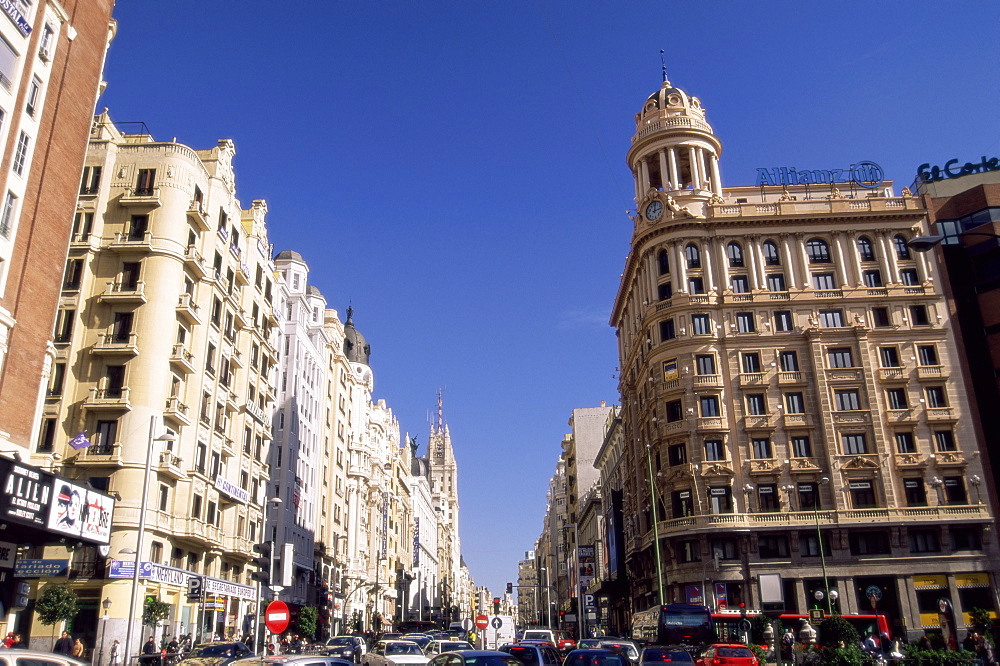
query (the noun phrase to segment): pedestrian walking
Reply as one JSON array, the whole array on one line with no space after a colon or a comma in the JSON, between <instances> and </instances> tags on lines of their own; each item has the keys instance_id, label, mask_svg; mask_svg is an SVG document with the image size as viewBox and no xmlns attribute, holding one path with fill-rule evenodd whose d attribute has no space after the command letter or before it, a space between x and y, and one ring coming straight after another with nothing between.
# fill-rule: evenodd
<instances>
[{"instance_id":1,"label":"pedestrian walking","mask_svg":"<svg viewBox=\"0 0 1000 666\"><path fill-rule=\"evenodd\" d=\"M63 631L60 638L56 642L53 649L54 653L70 656L72 652L74 644L69 632Z\"/></svg>"},{"instance_id":2,"label":"pedestrian walking","mask_svg":"<svg viewBox=\"0 0 1000 666\"><path fill-rule=\"evenodd\" d=\"M85 646L80 638L76 638L73 644L71 651L71 656L79 659L83 658L85 650Z\"/></svg>"},{"instance_id":3,"label":"pedestrian walking","mask_svg":"<svg viewBox=\"0 0 1000 666\"><path fill-rule=\"evenodd\" d=\"M118 666L118 662L120 653L120 645L119 640L115 639L112 644L110 648L110 666Z\"/></svg>"}]
</instances>

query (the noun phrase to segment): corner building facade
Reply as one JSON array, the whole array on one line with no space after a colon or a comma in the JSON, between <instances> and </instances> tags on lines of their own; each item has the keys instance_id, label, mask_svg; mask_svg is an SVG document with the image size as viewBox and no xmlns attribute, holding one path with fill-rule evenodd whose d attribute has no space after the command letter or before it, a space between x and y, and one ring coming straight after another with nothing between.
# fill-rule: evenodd
<instances>
[{"instance_id":1,"label":"corner building facade","mask_svg":"<svg viewBox=\"0 0 1000 666\"><path fill-rule=\"evenodd\" d=\"M635 179L637 208L631 245L610 321L618 334L624 447L622 461L624 544L633 612L664 602L703 603L718 610L761 607L756 581L759 574L776 573L782 576L785 613L806 613L810 607L828 608L829 590L838 591L835 612L885 614L894 633L916 637L939 626L938 600L947 598L962 636L972 607L996 609L997 546L988 503L966 484L983 471L948 308L929 261L906 244L927 231L926 209L907 190L895 197L890 183L850 183L722 188L720 176L721 142L714 134L699 100L666 82L641 106L627 160Z\"/></svg>"}]
</instances>

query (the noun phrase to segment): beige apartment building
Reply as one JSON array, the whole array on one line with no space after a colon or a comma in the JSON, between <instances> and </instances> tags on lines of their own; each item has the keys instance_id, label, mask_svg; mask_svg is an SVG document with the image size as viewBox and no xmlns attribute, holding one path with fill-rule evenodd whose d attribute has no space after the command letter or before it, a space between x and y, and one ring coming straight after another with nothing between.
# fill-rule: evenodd
<instances>
[{"instance_id":1,"label":"beige apartment building","mask_svg":"<svg viewBox=\"0 0 1000 666\"><path fill-rule=\"evenodd\" d=\"M987 496L976 483L984 476L949 311L932 263L908 247L908 240L927 233L927 212L909 190L897 195L875 164L862 162L840 170L761 169L755 186L723 188L720 177L721 142L711 129L699 99L666 82L641 105L627 160L635 180L636 203L631 245L611 317L619 342L623 434L624 552L630 575L632 612L663 601L701 603L717 609L760 608L759 576L779 573L785 611L803 613L811 607L885 615L896 634L940 630L940 607L963 634L972 606L996 610L998 553Z\"/></svg>"},{"instance_id":2,"label":"beige apartment building","mask_svg":"<svg viewBox=\"0 0 1000 666\"><path fill-rule=\"evenodd\" d=\"M38 449L60 460L61 473L118 497L109 552L103 554L86 545L72 551L71 583L83 598L110 601L105 640L126 643L128 616L140 617L146 595L170 603L171 611L162 631L169 635L193 633L196 638L244 632L244 617L254 610L258 592L250 577L253 546L264 539L263 518L278 358L275 345L282 309L266 227L267 204L259 199L244 210L236 196L232 142L224 139L210 149L194 150L175 141L156 141L145 129L116 127L106 112L94 118L55 328L55 359L44 408ZM197 578L206 594L201 602L187 599L190 579ZM84 432L91 445L76 451L66 442ZM133 654L140 648L140 626L135 620L129 648ZM140 561L139 590L133 589L132 564Z\"/></svg>"}]
</instances>

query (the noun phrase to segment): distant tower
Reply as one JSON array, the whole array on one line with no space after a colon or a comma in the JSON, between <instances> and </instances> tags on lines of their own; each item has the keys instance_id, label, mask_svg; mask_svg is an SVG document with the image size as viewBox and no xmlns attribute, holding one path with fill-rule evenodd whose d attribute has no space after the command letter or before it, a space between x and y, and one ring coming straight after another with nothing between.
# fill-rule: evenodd
<instances>
[{"instance_id":1,"label":"distant tower","mask_svg":"<svg viewBox=\"0 0 1000 666\"><path fill-rule=\"evenodd\" d=\"M437 422L431 425L428 456L430 464L431 489L433 502L438 514L438 546L439 578L442 587L441 596L443 605L449 608L446 619L455 619L458 604L457 587L461 565L461 550L459 536L459 514L457 467L448 426L444 424L442 391L438 390Z\"/></svg>"}]
</instances>

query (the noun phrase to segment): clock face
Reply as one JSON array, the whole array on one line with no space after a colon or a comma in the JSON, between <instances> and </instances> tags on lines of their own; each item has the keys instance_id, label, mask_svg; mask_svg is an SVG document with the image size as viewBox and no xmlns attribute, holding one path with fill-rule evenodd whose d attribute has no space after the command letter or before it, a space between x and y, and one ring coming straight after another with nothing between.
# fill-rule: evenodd
<instances>
[{"instance_id":1,"label":"clock face","mask_svg":"<svg viewBox=\"0 0 1000 666\"><path fill-rule=\"evenodd\" d=\"M656 221L662 215L663 209L663 204L659 201L653 201L645 208L645 216L650 221Z\"/></svg>"},{"instance_id":2,"label":"clock face","mask_svg":"<svg viewBox=\"0 0 1000 666\"><path fill-rule=\"evenodd\" d=\"M436 446L435 451L436 455L441 456L445 455L444 454L444 448L443 444L440 444Z\"/></svg>"}]
</instances>

